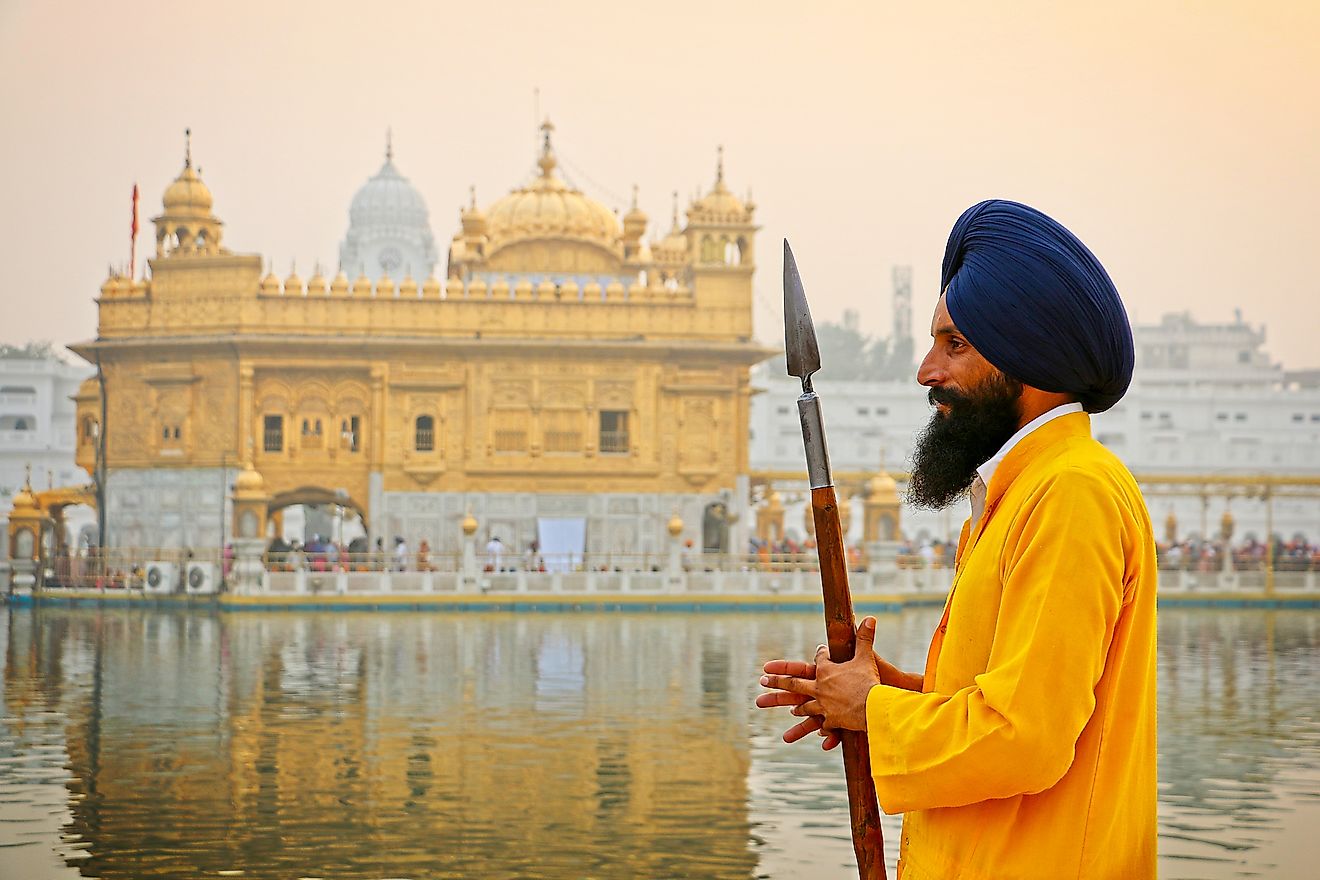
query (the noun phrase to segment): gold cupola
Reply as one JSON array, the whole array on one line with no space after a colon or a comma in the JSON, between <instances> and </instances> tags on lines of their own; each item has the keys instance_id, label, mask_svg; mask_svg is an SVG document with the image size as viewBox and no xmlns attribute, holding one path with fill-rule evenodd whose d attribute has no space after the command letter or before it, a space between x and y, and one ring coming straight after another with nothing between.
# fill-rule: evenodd
<instances>
[{"instance_id":1,"label":"gold cupola","mask_svg":"<svg viewBox=\"0 0 1320 880\"><path fill-rule=\"evenodd\" d=\"M156 226L157 258L172 256L206 256L227 253L220 245L223 224L212 214L213 198L211 192L202 180L199 171L194 169L191 154L191 136L189 128L185 133L185 165L181 172L165 191L163 198L163 213L152 220Z\"/></svg>"},{"instance_id":2,"label":"gold cupola","mask_svg":"<svg viewBox=\"0 0 1320 880\"><path fill-rule=\"evenodd\" d=\"M484 256L489 270L518 272L544 270L544 265L537 265L534 242L554 241L564 259L563 271L609 273L618 271L623 254L620 223L614 211L567 184L557 173L558 161L551 143L553 125L547 120L542 126L542 149L537 161L539 174L529 185L516 189L494 203L486 214L486 244ZM465 258L475 257L464 249Z\"/></svg>"}]
</instances>

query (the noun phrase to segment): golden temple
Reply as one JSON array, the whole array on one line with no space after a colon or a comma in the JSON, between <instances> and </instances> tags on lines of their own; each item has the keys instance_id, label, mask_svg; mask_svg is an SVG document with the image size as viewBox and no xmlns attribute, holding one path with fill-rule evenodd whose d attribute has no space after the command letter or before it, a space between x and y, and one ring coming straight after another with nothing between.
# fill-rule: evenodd
<instances>
[{"instance_id":1,"label":"golden temple","mask_svg":"<svg viewBox=\"0 0 1320 880\"><path fill-rule=\"evenodd\" d=\"M408 245L378 248L376 262L341 268L334 278L264 275L261 256L228 251L209 190L187 154L183 169L165 191L147 278L112 273L100 289L98 338L70 347L100 370L80 389L78 463L94 476L102 447L109 546L217 547L232 524L229 493L242 466L259 473L273 517L290 505L338 503L361 514L372 535L428 541L437 551L459 547L459 521L468 510L513 548L535 540L538 519L575 518L584 522L588 552L659 552L675 510L691 525L741 507L747 497L749 368L772 353L752 339L755 207L725 184L722 152L714 184L679 217L677 196L670 230L648 241L648 217L634 203L622 217L563 180L547 121L533 179L481 210L473 195L450 246L447 269L418 281L399 262ZM377 184L408 194L390 148ZM354 223L376 206L355 198Z\"/></svg>"}]
</instances>

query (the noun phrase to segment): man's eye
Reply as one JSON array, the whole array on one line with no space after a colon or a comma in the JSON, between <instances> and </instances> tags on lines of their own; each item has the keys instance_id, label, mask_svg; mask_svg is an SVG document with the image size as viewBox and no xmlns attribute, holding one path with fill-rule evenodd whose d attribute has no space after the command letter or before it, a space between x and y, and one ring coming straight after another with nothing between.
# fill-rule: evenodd
<instances>
[{"instance_id":1,"label":"man's eye","mask_svg":"<svg viewBox=\"0 0 1320 880\"><path fill-rule=\"evenodd\" d=\"M954 350L958 350L965 346L965 344L962 340L951 338L949 341L949 347Z\"/></svg>"}]
</instances>

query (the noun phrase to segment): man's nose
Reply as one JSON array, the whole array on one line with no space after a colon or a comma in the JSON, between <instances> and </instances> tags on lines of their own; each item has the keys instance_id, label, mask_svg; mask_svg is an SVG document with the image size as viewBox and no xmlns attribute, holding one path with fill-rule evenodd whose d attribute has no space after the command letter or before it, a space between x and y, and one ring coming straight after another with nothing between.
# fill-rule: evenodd
<instances>
[{"instance_id":1,"label":"man's nose","mask_svg":"<svg viewBox=\"0 0 1320 880\"><path fill-rule=\"evenodd\" d=\"M929 387L937 386L947 381L947 374L939 360L933 348L923 360L917 372L917 380L921 385Z\"/></svg>"}]
</instances>

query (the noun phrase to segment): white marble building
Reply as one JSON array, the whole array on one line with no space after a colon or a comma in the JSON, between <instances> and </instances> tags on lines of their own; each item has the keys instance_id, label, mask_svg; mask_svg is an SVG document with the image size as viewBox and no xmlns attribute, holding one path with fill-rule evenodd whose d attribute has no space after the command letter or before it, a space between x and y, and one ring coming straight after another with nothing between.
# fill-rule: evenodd
<instances>
[{"instance_id":1,"label":"white marble building","mask_svg":"<svg viewBox=\"0 0 1320 880\"><path fill-rule=\"evenodd\" d=\"M1197 324L1189 314L1171 314L1156 324L1135 327L1137 367L1132 386L1122 403L1094 417L1093 432L1140 477L1247 477L1263 475L1320 476L1320 372L1288 373L1264 352L1265 330L1238 320L1225 324ZM930 416L924 390L913 379L905 382L830 381L828 359L813 382L823 401L832 460L836 472L874 471L883 447L886 469L905 471L915 437ZM783 375L779 360L760 366L753 379L765 392L752 399L751 467L753 471L801 471L804 467L795 404L801 384ZM1163 537L1165 520L1171 512L1177 519L1179 536L1215 534L1226 509L1236 521L1235 539L1265 535L1266 511L1262 500L1241 494L1230 501L1222 494L1202 496L1152 482L1145 490L1158 536ZM1292 497L1280 493L1272 500L1272 529L1286 540L1300 533L1313 542L1320 540L1320 497ZM967 510L955 504L955 510L937 513L904 509L904 532L913 540L955 538ZM802 534L801 504L786 514L786 527ZM860 537L860 516L853 516L854 540Z\"/></svg>"},{"instance_id":2,"label":"white marble building","mask_svg":"<svg viewBox=\"0 0 1320 880\"><path fill-rule=\"evenodd\" d=\"M386 160L380 170L357 191L350 205L350 225L340 249L340 267L350 277L365 275L373 284L386 274L397 282L408 276L423 280L431 275L438 260L438 254L429 222L429 213L423 197L394 166L392 145L387 145Z\"/></svg>"},{"instance_id":3,"label":"white marble building","mask_svg":"<svg viewBox=\"0 0 1320 880\"><path fill-rule=\"evenodd\" d=\"M89 481L88 474L75 464L76 427L74 397L81 382L95 371L81 360L62 350L39 345L0 346L0 528L6 523L13 497L22 487L30 466L32 487L38 491L57 486L79 485ZM76 539L79 529L95 521L94 512L73 508L70 512L73 529L69 539ZM7 541L0 541L0 556L7 554Z\"/></svg>"}]
</instances>

